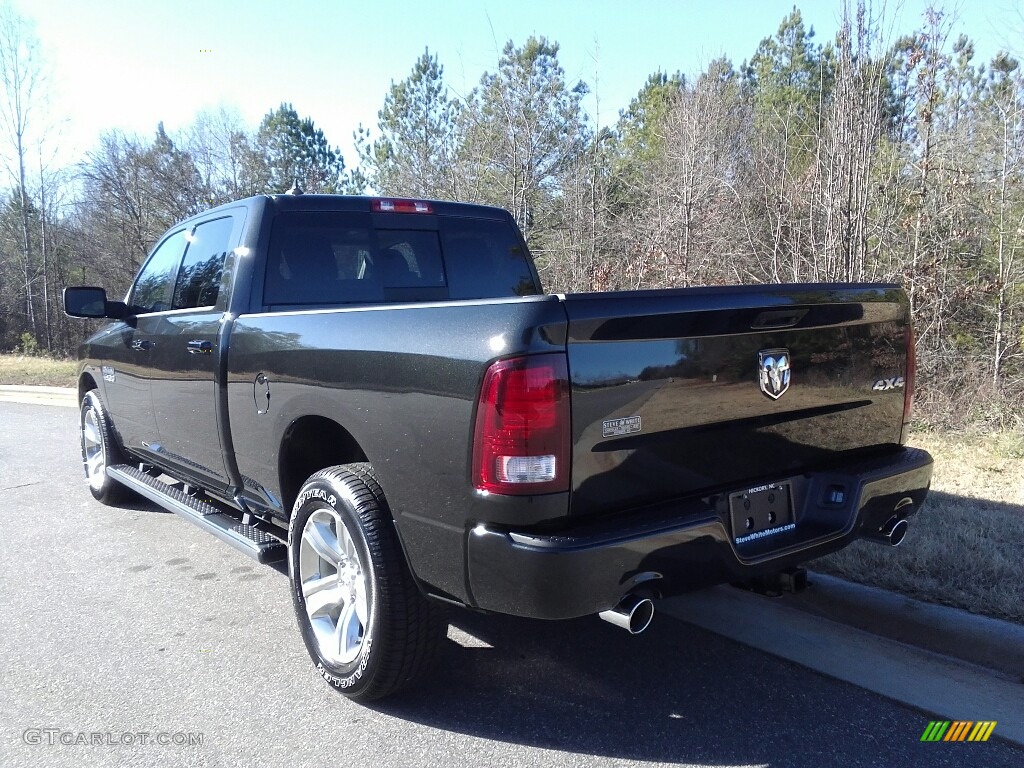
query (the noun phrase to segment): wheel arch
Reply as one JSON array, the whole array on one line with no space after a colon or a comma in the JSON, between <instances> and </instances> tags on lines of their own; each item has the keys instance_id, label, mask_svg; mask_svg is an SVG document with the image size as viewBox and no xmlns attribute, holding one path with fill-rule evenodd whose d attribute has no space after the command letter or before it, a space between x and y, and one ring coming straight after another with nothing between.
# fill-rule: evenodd
<instances>
[{"instance_id":1,"label":"wheel arch","mask_svg":"<svg viewBox=\"0 0 1024 768\"><path fill-rule=\"evenodd\" d=\"M114 443L121 453L127 458L125 443L116 423L109 412L109 407L104 398L104 390L90 371L86 370L81 373L78 382L78 402L80 409L86 395L90 392L95 392L100 404L104 409Z\"/></svg>"},{"instance_id":2,"label":"wheel arch","mask_svg":"<svg viewBox=\"0 0 1024 768\"><path fill-rule=\"evenodd\" d=\"M85 372L79 377L78 386L78 401L80 404L88 391L99 389L98 385L91 373Z\"/></svg>"},{"instance_id":3,"label":"wheel arch","mask_svg":"<svg viewBox=\"0 0 1024 768\"><path fill-rule=\"evenodd\" d=\"M300 488L310 476L323 469L333 466L370 461L361 445L347 429L332 419L317 415L307 415L292 421L284 431L278 448L278 474L284 509L289 515Z\"/></svg>"}]
</instances>

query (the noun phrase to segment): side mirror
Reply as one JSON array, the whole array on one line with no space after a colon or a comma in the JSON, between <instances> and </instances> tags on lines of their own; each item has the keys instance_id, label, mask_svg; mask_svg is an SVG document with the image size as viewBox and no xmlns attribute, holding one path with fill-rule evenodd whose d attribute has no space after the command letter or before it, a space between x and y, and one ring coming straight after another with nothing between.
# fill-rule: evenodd
<instances>
[{"instance_id":1,"label":"side mirror","mask_svg":"<svg viewBox=\"0 0 1024 768\"><path fill-rule=\"evenodd\" d=\"M119 319L127 316L127 306L122 302L113 302L107 301L104 288L96 287L66 287L63 292L64 310L66 314L73 317L88 318L104 318Z\"/></svg>"}]
</instances>

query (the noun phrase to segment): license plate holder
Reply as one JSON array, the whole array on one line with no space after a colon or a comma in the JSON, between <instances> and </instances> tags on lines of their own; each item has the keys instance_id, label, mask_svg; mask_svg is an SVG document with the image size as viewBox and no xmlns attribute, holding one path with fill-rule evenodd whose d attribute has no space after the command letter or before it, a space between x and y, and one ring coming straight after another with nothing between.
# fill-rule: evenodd
<instances>
[{"instance_id":1,"label":"license plate holder","mask_svg":"<svg viewBox=\"0 0 1024 768\"><path fill-rule=\"evenodd\" d=\"M734 538L737 543L759 540L792 529L794 520L791 485L789 481L780 481L733 493L729 497L729 507Z\"/></svg>"}]
</instances>

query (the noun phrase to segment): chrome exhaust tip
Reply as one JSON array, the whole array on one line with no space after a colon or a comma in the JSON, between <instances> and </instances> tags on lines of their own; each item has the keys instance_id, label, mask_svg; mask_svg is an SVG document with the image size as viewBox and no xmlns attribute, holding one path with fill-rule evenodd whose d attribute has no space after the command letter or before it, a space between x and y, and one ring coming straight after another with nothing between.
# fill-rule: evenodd
<instances>
[{"instance_id":1,"label":"chrome exhaust tip","mask_svg":"<svg viewBox=\"0 0 1024 768\"><path fill-rule=\"evenodd\" d=\"M879 530L865 535L868 540L877 543L893 547L899 546L905 538L909 528L907 521L894 516L887 521Z\"/></svg>"},{"instance_id":2,"label":"chrome exhaust tip","mask_svg":"<svg viewBox=\"0 0 1024 768\"><path fill-rule=\"evenodd\" d=\"M880 532L885 539L889 546L896 547L904 540L909 528L907 521L903 519L891 518L883 527Z\"/></svg>"},{"instance_id":3,"label":"chrome exhaust tip","mask_svg":"<svg viewBox=\"0 0 1024 768\"><path fill-rule=\"evenodd\" d=\"M908 533L909 527L906 517L912 512L913 502L912 497L904 497L893 507L893 515L876 531L865 533L864 537L871 541L889 546L896 547L900 545Z\"/></svg>"},{"instance_id":4,"label":"chrome exhaust tip","mask_svg":"<svg viewBox=\"0 0 1024 768\"><path fill-rule=\"evenodd\" d=\"M654 612L653 602L649 599L630 594L623 598L621 602L614 608L599 612L598 616L609 623L627 630L632 635L640 634L649 626L653 618Z\"/></svg>"}]
</instances>

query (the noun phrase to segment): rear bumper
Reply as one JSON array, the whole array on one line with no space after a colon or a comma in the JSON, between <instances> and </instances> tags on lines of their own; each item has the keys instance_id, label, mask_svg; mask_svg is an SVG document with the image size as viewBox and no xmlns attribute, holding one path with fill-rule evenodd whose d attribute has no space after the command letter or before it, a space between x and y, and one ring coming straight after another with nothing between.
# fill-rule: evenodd
<instances>
[{"instance_id":1,"label":"rear bumper","mask_svg":"<svg viewBox=\"0 0 1024 768\"><path fill-rule=\"evenodd\" d=\"M643 590L664 597L708 586L765 575L841 549L858 538L872 536L892 518L906 519L916 513L926 498L932 474L932 456L920 449L902 448L890 453L828 471L793 478L794 524L787 529L753 541L736 541L723 495L696 499L629 513L615 519L582 524L557 534L525 533L480 523L470 531L467 548L468 574L472 604L481 609L529 617L555 619L583 616L615 606L626 593ZM843 502L836 503L833 491L843 489Z\"/></svg>"}]
</instances>

